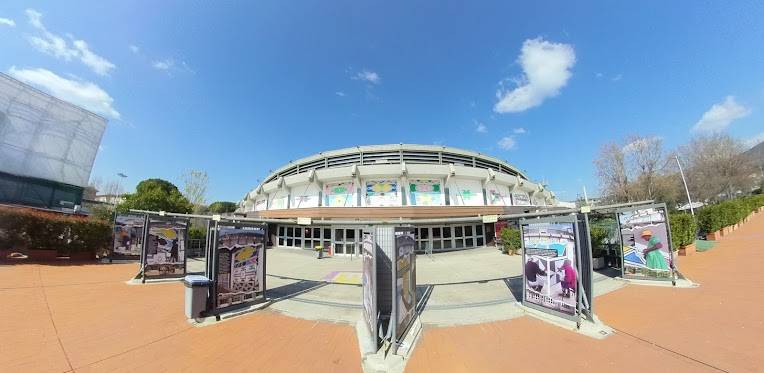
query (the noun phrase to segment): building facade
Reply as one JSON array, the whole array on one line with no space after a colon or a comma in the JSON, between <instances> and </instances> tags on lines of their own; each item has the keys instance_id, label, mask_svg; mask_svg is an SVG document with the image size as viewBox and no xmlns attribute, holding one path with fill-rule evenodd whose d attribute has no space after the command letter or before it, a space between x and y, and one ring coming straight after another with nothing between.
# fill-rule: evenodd
<instances>
[{"instance_id":1,"label":"building facade","mask_svg":"<svg viewBox=\"0 0 764 373\"><path fill-rule=\"evenodd\" d=\"M330 220L422 219L468 217L525 212L540 207L551 207L557 204L556 196L541 184L530 181L523 172L506 162L480 153L442 146L397 144L364 146L324 152L292 162L274 171L239 203L238 212L251 217L276 218L306 218ZM272 227L272 239L274 244L287 247L312 248L318 245L331 246L336 254L354 254L360 251L360 231L359 227L281 225ZM492 225L476 224L462 224L416 225L419 250L431 249L435 251L454 250L484 246L493 236Z\"/></svg>"}]
</instances>

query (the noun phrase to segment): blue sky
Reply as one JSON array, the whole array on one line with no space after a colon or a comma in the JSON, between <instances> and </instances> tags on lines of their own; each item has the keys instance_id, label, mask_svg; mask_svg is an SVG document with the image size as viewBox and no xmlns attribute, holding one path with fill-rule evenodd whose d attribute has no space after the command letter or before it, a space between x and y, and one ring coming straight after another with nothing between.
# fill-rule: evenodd
<instances>
[{"instance_id":1,"label":"blue sky","mask_svg":"<svg viewBox=\"0 0 764 373\"><path fill-rule=\"evenodd\" d=\"M0 4L0 70L111 118L92 175L115 181L117 171L129 175L123 186L130 191L142 178L161 177L179 184L184 169L205 170L210 176L208 200L238 200L272 170L291 160L325 150L365 144L394 143L442 144L487 153L515 164L535 180L545 180L562 199L574 199L584 185L595 194L597 187L592 161L600 145L635 133L662 137L669 148L686 142L694 133L721 130L747 141L764 137L764 5L760 2L683 1L599 2L551 2L533 6L510 2L377 2L361 1L245 2L131 1L5 1Z\"/></svg>"}]
</instances>

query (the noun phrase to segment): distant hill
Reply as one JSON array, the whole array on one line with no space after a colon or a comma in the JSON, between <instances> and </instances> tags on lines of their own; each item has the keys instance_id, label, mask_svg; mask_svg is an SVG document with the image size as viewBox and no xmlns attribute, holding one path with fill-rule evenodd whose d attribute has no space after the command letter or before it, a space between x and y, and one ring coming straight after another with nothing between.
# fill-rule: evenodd
<instances>
[{"instance_id":1,"label":"distant hill","mask_svg":"<svg viewBox=\"0 0 764 373\"><path fill-rule=\"evenodd\" d=\"M764 165L764 142L761 142L745 152L743 154L748 157L752 160L758 165Z\"/></svg>"}]
</instances>

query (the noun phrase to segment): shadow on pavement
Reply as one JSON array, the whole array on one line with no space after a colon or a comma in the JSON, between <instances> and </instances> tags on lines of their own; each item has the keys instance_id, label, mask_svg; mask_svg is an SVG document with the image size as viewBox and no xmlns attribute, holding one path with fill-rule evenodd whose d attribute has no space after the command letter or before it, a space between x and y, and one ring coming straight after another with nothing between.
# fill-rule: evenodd
<instances>
[{"instance_id":1,"label":"shadow on pavement","mask_svg":"<svg viewBox=\"0 0 764 373\"><path fill-rule=\"evenodd\" d=\"M309 292L328 285L329 283L325 282L306 280L302 280L291 284L285 285L267 290L267 297L273 302L284 300Z\"/></svg>"},{"instance_id":2,"label":"shadow on pavement","mask_svg":"<svg viewBox=\"0 0 764 373\"><path fill-rule=\"evenodd\" d=\"M523 280L523 276L515 276L513 277L508 277L503 279L506 285L510 291L517 302L522 302Z\"/></svg>"}]
</instances>

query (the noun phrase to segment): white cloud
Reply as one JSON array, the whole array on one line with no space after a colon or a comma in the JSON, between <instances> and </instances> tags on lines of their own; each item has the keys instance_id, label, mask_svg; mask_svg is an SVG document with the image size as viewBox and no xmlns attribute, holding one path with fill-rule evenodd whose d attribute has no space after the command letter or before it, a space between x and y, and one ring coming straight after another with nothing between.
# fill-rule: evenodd
<instances>
[{"instance_id":1,"label":"white cloud","mask_svg":"<svg viewBox=\"0 0 764 373\"><path fill-rule=\"evenodd\" d=\"M168 70L174 67L174 61L171 59L163 59L165 60L161 60L153 62L152 67L153 67L158 70Z\"/></svg>"},{"instance_id":2,"label":"white cloud","mask_svg":"<svg viewBox=\"0 0 764 373\"><path fill-rule=\"evenodd\" d=\"M16 25L15 21L13 19L3 18L0 17L0 25L2 25L10 27L15 27Z\"/></svg>"},{"instance_id":3,"label":"white cloud","mask_svg":"<svg viewBox=\"0 0 764 373\"><path fill-rule=\"evenodd\" d=\"M374 84L379 84L381 80L381 77L375 72L364 69L360 72L351 77L351 79L365 81Z\"/></svg>"},{"instance_id":4,"label":"white cloud","mask_svg":"<svg viewBox=\"0 0 764 373\"><path fill-rule=\"evenodd\" d=\"M748 138L743 141L744 144L747 150L757 145L762 142L764 142L764 132L758 134Z\"/></svg>"},{"instance_id":5,"label":"white cloud","mask_svg":"<svg viewBox=\"0 0 764 373\"><path fill-rule=\"evenodd\" d=\"M614 76L611 79L611 81L615 82L620 81L623 77L623 75L622 74L618 74Z\"/></svg>"},{"instance_id":6,"label":"white cloud","mask_svg":"<svg viewBox=\"0 0 764 373\"><path fill-rule=\"evenodd\" d=\"M512 137L503 137L503 138L499 140L498 145L501 149L508 150L512 149L516 146L516 142L514 138Z\"/></svg>"},{"instance_id":7,"label":"white cloud","mask_svg":"<svg viewBox=\"0 0 764 373\"><path fill-rule=\"evenodd\" d=\"M745 117L750 114L751 110L742 105L738 104L733 96L727 96L723 102L715 104L708 110L703 115L699 121L694 125L693 130L700 132L717 132L725 129L735 120Z\"/></svg>"},{"instance_id":8,"label":"white cloud","mask_svg":"<svg viewBox=\"0 0 764 373\"><path fill-rule=\"evenodd\" d=\"M130 49L132 53L137 54L140 52L140 48L138 46L131 44L130 46L129 44L129 49Z\"/></svg>"},{"instance_id":9,"label":"white cloud","mask_svg":"<svg viewBox=\"0 0 764 373\"><path fill-rule=\"evenodd\" d=\"M336 90L335 95L342 97L344 97L347 95L343 92L341 91L337 91Z\"/></svg>"},{"instance_id":10,"label":"white cloud","mask_svg":"<svg viewBox=\"0 0 764 373\"><path fill-rule=\"evenodd\" d=\"M571 69L576 63L574 48L568 44L548 42L541 38L526 40L523 44L520 55L517 61L521 66L524 74L517 87L510 91L506 91L502 88L496 92L498 100L493 109L498 113L519 112L541 105L545 99L558 95L561 88L565 86L572 74Z\"/></svg>"},{"instance_id":11,"label":"white cloud","mask_svg":"<svg viewBox=\"0 0 764 373\"><path fill-rule=\"evenodd\" d=\"M487 133L487 128L484 123L480 122L475 122L476 126L476 132L481 133Z\"/></svg>"},{"instance_id":12,"label":"white cloud","mask_svg":"<svg viewBox=\"0 0 764 373\"><path fill-rule=\"evenodd\" d=\"M113 99L108 93L92 82L66 79L48 70L40 68L34 69L18 69L14 66L9 69L8 74L19 80L36 86L61 99L110 118L119 119L121 114L113 108Z\"/></svg>"},{"instance_id":13,"label":"white cloud","mask_svg":"<svg viewBox=\"0 0 764 373\"><path fill-rule=\"evenodd\" d=\"M42 22L42 14L33 9L27 9L26 13L30 24L41 33L39 36L29 36L29 41L33 46L42 52L67 61L77 59L98 75L108 75L116 66L112 63L104 58L92 52L87 43L83 40L75 40L70 35L69 38L73 40L71 47L66 39L47 30Z\"/></svg>"},{"instance_id":14,"label":"white cloud","mask_svg":"<svg viewBox=\"0 0 764 373\"><path fill-rule=\"evenodd\" d=\"M514 128L513 131L514 134L525 134L527 132L525 128L521 127L517 128Z\"/></svg>"}]
</instances>

